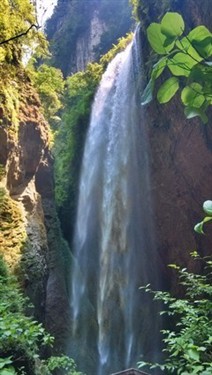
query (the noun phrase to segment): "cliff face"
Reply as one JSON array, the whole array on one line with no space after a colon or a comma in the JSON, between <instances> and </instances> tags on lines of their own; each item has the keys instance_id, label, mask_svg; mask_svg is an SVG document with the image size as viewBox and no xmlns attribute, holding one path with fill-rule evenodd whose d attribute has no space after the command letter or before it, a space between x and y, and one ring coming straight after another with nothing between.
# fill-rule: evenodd
<instances>
[{"instance_id":1,"label":"cliff face","mask_svg":"<svg viewBox=\"0 0 212 375\"><path fill-rule=\"evenodd\" d=\"M84 70L88 62L96 61L100 56L108 51L117 40L130 30L132 24L131 13L131 9L129 5L128 0L124 0L115 2L112 0L88 0L80 2L76 0L59 0L52 17L47 23L46 30L48 39L50 40L51 50L53 55L52 60L53 65L60 68L66 76L77 71ZM119 21L117 24L117 18Z\"/></svg>"},{"instance_id":2,"label":"cliff face","mask_svg":"<svg viewBox=\"0 0 212 375\"><path fill-rule=\"evenodd\" d=\"M2 107L1 114L0 137L0 163L1 167L0 196L1 201L0 214L0 223L2 229L0 233L0 251L12 271L16 273L24 290L34 305L33 313L37 319L44 322L49 331L56 337L56 346L58 351L67 329L68 324L68 305L66 276L64 271L67 258L69 254L69 250L62 237L55 207L53 185L52 160L49 148L49 128L43 117L40 102L27 76L22 72L21 77L16 77L19 84L19 108L16 115L19 120L19 124L15 126L13 122L7 119Z\"/></svg>"},{"instance_id":3,"label":"cliff face","mask_svg":"<svg viewBox=\"0 0 212 375\"><path fill-rule=\"evenodd\" d=\"M146 115L148 121L145 125L149 143L150 150L149 161L151 185L152 209L158 253L164 267L162 271L164 275L166 284L176 291L176 287L175 272L168 270L167 265L175 263L182 266L195 267L198 271L198 265L196 261L193 265L190 255L191 251L198 250L202 256L209 255L212 243L211 235L201 236L195 233L193 229L195 224L203 219L202 206L203 202L211 197L211 166L212 136L211 127L206 127L197 120L188 121L185 118L181 104L175 99L171 103L162 107L156 103L149 105Z\"/></svg>"},{"instance_id":4,"label":"cliff face","mask_svg":"<svg viewBox=\"0 0 212 375\"><path fill-rule=\"evenodd\" d=\"M74 72L78 71L85 70L87 63L90 62L95 61L96 57L95 48L97 48L101 42L101 38L104 32L107 31L107 27L104 21L100 20L99 13L96 9L93 13L88 29L86 33L78 38L76 44L76 50L75 57L73 60L73 68L72 68Z\"/></svg>"},{"instance_id":5,"label":"cliff face","mask_svg":"<svg viewBox=\"0 0 212 375\"><path fill-rule=\"evenodd\" d=\"M191 251L197 250L203 255L209 254L212 243L212 237L196 235L193 229L195 224L203 218L202 205L204 201L211 198L211 161L212 141L211 120L209 114L209 122L206 126L197 119L186 120L179 94L167 104L161 105L155 100L144 108L146 117L145 130L147 132L150 150L149 161L153 208L153 217L155 225L156 240L160 257L164 266L163 272L165 276L165 281L172 289L176 290L175 272L168 271L167 264L176 263L185 266L198 267L197 263L193 264L189 255ZM169 1L168 10L176 11L182 14L188 30L203 24L211 30L211 20L208 15L210 1L204 0L201 4L193 1ZM141 3L146 7L146 15L142 12L140 16L143 27L140 36L143 60L143 71L142 76L148 76L150 47L146 39L145 28L152 22L159 22L157 17L161 9L155 0L145 1Z\"/></svg>"},{"instance_id":6,"label":"cliff face","mask_svg":"<svg viewBox=\"0 0 212 375\"><path fill-rule=\"evenodd\" d=\"M5 171L4 176L1 182L2 189L4 189L8 201L12 205L16 207L17 215L17 222L14 230L22 232L22 237L17 240L15 248L8 244L5 249L5 243L7 234L4 231L2 235L1 251L7 259L8 255L13 260L12 265L9 261L10 266L21 276L22 282L35 305L36 315L42 316L43 313L38 306L44 306L45 294L45 281L47 278L47 266L48 248L41 198L35 187L35 176L45 152L48 148L48 128L40 112L40 105L38 99L31 86L26 76L22 75L23 82L20 94L21 101L17 115L19 119L19 125L15 128L13 122L9 123L5 119L3 110L2 113L2 121L0 131L0 162ZM10 231L9 237L13 237L13 231L8 227ZM11 219L12 223L15 219L14 214Z\"/></svg>"}]
</instances>

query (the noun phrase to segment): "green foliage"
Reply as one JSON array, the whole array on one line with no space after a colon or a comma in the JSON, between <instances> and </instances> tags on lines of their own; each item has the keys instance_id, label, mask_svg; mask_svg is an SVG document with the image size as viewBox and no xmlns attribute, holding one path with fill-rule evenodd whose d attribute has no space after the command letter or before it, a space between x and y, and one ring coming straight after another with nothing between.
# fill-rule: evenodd
<instances>
[{"instance_id":1,"label":"green foliage","mask_svg":"<svg viewBox=\"0 0 212 375\"><path fill-rule=\"evenodd\" d=\"M56 357L52 356L45 360L40 358L40 349L52 346L54 339L45 330L43 326L31 317L27 316L25 312L30 306L28 298L24 297L18 285L16 278L10 275L2 257L0 255L0 298L1 302L0 307L0 375L49 375L53 374L55 370L64 370L66 375L84 375L76 370L76 366L73 359L63 355Z\"/></svg>"},{"instance_id":2,"label":"green foliage","mask_svg":"<svg viewBox=\"0 0 212 375\"><path fill-rule=\"evenodd\" d=\"M104 66L102 67L105 69L107 65L119 52L123 51L132 40L133 38L133 33L131 32L132 33L127 33L126 36L119 38L116 44L114 44L110 50L104 55L102 56L100 60L100 64Z\"/></svg>"},{"instance_id":3,"label":"green foliage","mask_svg":"<svg viewBox=\"0 0 212 375\"><path fill-rule=\"evenodd\" d=\"M6 0L2 0L0 6L0 12L1 16L0 21L0 42L19 34L27 29L29 25L35 23L35 19L34 10L32 4L27 0L17 0L13 2ZM13 59L20 60L20 54L21 52L20 45L30 43L30 39L32 35L33 31L31 31L30 35L27 36L6 44L0 46L0 62L5 61L12 61Z\"/></svg>"},{"instance_id":4,"label":"green foliage","mask_svg":"<svg viewBox=\"0 0 212 375\"><path fill-rule=\"evenodd\" d=\"M203 209L207 216L205 216L203 220L195 225L194 229L197 233L202 234L204 234L203 228L205 223L208 223L212 221L212 201L210 200L208 200L203 203Z\"/></svg>"},{"instance_id":5,"label":"green foliage","mask_svg":"<svg viewBox=\"0 0 212 375\"><path fill-rule=\"evenodd\" d=\"M178 272L180 283L185 289L185 297L182 299L171 296L170 293L159 291L152 291L149 285L141 288L147 292L153 294L155 300L162 301L167 307L165 311L161 311L161 315L165 314L169 317L174 317L176 322L174 329L162 331L164 338L165 347L164 351L167 356L163 364L154 363L139 362L139 367L147 366L149 369L159 368L167 374L194 375L210 375L212 372L212 332L211 318L212 304L212 287L211 283L212 269L212 261L208 258L201 259L195 251L192 255L197 260L203 262L204 267L204 271L203 275L192 273L185 268L181 269L175 265L169 265Z\"/></svg>"},{"instance_id":6,"label":"green foliage","mask_svg":"<svg viewBox=\"0 0 212 375\"><path fill-rule=\"evenodd\" d=\"M10 366L5 368L0 369L0 375L16 375L17 373L14 368L15 367ZM4 359L4 363L1 364L6 365L7 365L9 361L8 360L7 358L5 361Z\"/></svg>"},{"instance_id":7,"label":"green foliage","mask_svg":"<svg viewBox=\"0 0 212 375\"><path fill-rule=\"evenodd\" d=\"M160 103L167 103L175 94L181 87L181 100L185 107L185 114L188 119L198 115L205 124L208 120L206 111L212 103L212 62L209 60L212 55L212 33L204 26L199 26L190 31L187 35L183 35L185 27L183 17L177 13L168 12L163 17L161 23L151 23L147 29L147 37L151 46L156 53L163 56L153 67L150 80L142 96L142 105L149 103L152 99L156 79L165 71L174 76L161 85L157 94L157 98Z\"/></svg>"},{"instance_id":8,"label":"green foliage","mask_svg":"<svg viewBox=\"0 0 212 375\"><path fill-rule=\"evenodd\" d=\"M30 0L17 0L13 1L5 0L0 1L0 79L1 83L0 90L0 106L3 114L4 124L10 125L10 131L17 131L19 120L18 114L21 100L21 87L23 87L23 57L29 48L33 50L38 48L44 52L46 49L47 43L42 33L38 32L37 27L32 27L28 33L1 45L4 41L24 33L29 29L31 25L36 24L35 10Z\"/></svg>"},{"instance_id":9,"label":"green foliage","mask_svg":"<svg viewBox=\"0 0 212 375\"><path fill-rule=\"evenodd\" d=\"M44 115L50 124L53 129L55 129L57 124L60 120L57 115L59 110L62 108L62 97L64 90L65 82L63 78L62 72L60 70L42 63L37 70L34 69L30 71L30 75L37 90L39 94L44 111Z\"/></svg>"},{"instance_id":10,"label":"green foliage","mask_svg":"<svg viewBox=\"0 0 212 375\"><path fill-rule=\"evenodd\" d=\"M9 196L7 191L2 187L0 187L0 245L0 255L4 255L6 261L10 268L14 270L16 269L20 260L23 245L25 242L27 236L23 220L23 215L18 202L15 201Z\"/></svg>"},{"instance_id":11,"label":"green foliage","mask_svg":"<svg viewBox=\"0 0 212 375\"><path fill-rule=\"evenodd\" d=\"M67 85L65 95L65 109L62 119L62 123L56 135L54 152L55 158L55 177L56 187L55 185L56 200L59 207L63 206L69 197L71 192L73 195L77 187L79 168L80 166L85 134L88 125L91 105L95 91L102 74L102 66L96 63L94 64L88 64L87 69L83 72L79 72L67 79Z\"/></svg>"},{"instance_id":12,"label":"green foliage","mask_svg":"<svg viewBox=\"0 0 212 375\"><path fill-rule=\"evenodd\" d=\"M173 77L168 79L163 83L158 91L157 96L158 101L161 103L165 103L169 101L175 94L179 88L179 79L175 77Z\"/></svg>"},{"instance_id":13,"label":"green foliage","mask_svg":"<svg viewBox=\"0 0 212 375\"><path fill-rule=\"evenodd\" d=\"M0 298L1 302L0 307L0 356L2 359L0 363L1 375L8 373L8 374L12 374L14 371L13 367L16 368L19 374L20 369L28 373L33 374L35 370L35 362L39 355L39 350L40 346L52 345L53 339L50 335L46 333L42 325L25 315L25 309L30 306L28 299L22 295L15 278L9 275L2 257L0 259Z\"/></svg>"},{"instance_id":14,"label":"green foliage","mask_svg":"<svg viewBox=\"0 0 212 375\"><path fill-rule=\"evenodd\" d=\"M138 13L139 15L140 0L130 0L130 3L132 7L132 13L133 17L137 20L135 21L139 21L139 17Z\"/></svg>"},{"instance_id":15,"label":"green foliage","mask_svg":"<svg viewBox=\"0 0 212 375\"><path fill-rule=\"evenodd\" d=\"M42 33L38 32L36 27L34 28L32 27L28 33L5 44L1 44L4 41L17 36L23 33L24 34L30 27L32 25L39 26L36 23L36 18L35 9L31 1L27 0L17 0L13 1L5 0L1 0L0 7L0 12L1 16L0 20L0 63L4 62L11 63L20 63L24 52L27 47L35 47L36 43L42 44L45 50L46 45L46 41Z\"/></svg>"},{"instance_id":16,"label":"green foliage","mask_svg":"<svg viewBox=\"0 0 212 375\"><path fill-rule=\"evenodd\" d=\"M48 359L49 360L42 361L42 364L40 369L40 375L50 375L56 370L64 370L66 375L83 375L81 372L77 371L77 368L75 363L74 360L69 357L64 355L65 356L53 356ZM37 374L35 375L39 375L39 374Z\"/></svg>"}]
</instances>

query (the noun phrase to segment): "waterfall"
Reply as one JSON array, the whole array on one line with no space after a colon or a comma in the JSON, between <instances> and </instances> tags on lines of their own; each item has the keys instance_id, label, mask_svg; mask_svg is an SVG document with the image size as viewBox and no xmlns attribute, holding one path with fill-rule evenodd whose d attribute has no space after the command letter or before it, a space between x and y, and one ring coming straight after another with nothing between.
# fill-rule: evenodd
<instances>
[{"instance_id":1,"label":"waterfall","mask_svg":"<svg viewBox=\"0 0 212 375\"><path fill-rule=\"evenodd\" d=\"M143 124L144 118L139 103L138 92L141 60L136 37L133 42L111 62L103 76L93 104L90 124L85 145L80 181L78 206L74 240L74 252L75 260L72 272L72 293L71 300L73 315L73 329L71 343L73 357L79 357L81 369L83 362L86 362L84 371L88 374L105 375L135 365L143 353L154 355L157 345L158 322L154 304L151 304L150 298L139 291L139 286L157 280L157 263L155 251L154 228L152 221L152 205L150 192L148 143Z\"/></svg>"}]
</instances>

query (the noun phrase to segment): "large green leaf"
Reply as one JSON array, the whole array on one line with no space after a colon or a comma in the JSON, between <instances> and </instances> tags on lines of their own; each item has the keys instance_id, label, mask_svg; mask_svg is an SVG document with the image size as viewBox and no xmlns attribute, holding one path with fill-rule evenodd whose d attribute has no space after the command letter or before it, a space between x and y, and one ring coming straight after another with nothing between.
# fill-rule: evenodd
<instances>
[{"instance_id":1,"label":"large green leaf","mask_svg":"<svg viewBox=\"0 0 212 375\"><path fill-rule=\"evenodd\" d=\"M165 35L170 38L173 37L179 37L183 32L185 27L183 19L181 15L177 13L171 12L167 12L164 16L161 22L161 32Z\"/></svg>"},{"instance_id":2,"label":"large green leaf","mask_svg":"<svg viewBox=\"0 0 212 375\"><path fill-rule=\"evenodd\" d=\"M208 200L204 202L203 205L203 209L207 215L212 216L212 201L210 200Z\"/></svg>"},{"instance_id":3,"label":"large green leaf","mask_svg":"<svg viewBox=\"0 0 212 375\"><path fill-rule=\"evenodd\" d=\"M0 375L15 375L17 374L14 368L12 367L7 367L9 368L5 368L1 370L0 371Z\"/></svg>"},{"instance_id":4,"label":"large green leaf","mask_svg":"<svg viewBox=\"0 0 212 375\"><path fill-rule=\"evenodd\" d=\"M210 216L208 216L204 218L203 221L195 225L194 229L195 231L196 232L200 234L204 234L204 232L203 227L205 223L212 221L212 217Z\"/></svg>"},{"instance_id":5,"label":"large green leaf","mask_svg":"<svg viewBox=\"0 0 212 375\"><path fill-rule=\"evenodd\" d=\"M190 74L191 70L198 62L190 56L185 53L181 52L180 52L176 54L171 58L170 58L167 64L169 69L172 73L173 75L180 76L184 76L188 77Z\"/></svg>"},{"instance_id":6,"label":"large green leaf","mask_svg":"<svg viewBox=\"0 0 212 375\"><path fill-rule=\"evenodd\" d=\"M151 23L149 27L147 29L147 37L151 46L155 52L156 52L159 54L165 54L170 51L173 47L174 46L174 42L171 42L169 46L164 47L164 43L166 42L166 37L161 31L161 25L158 23Z\"/></svg>"},{"instance_id":7,"label":"large green leaf","mask_svg":"<svg viewBox=\"0 0 212 375\"><path fill-rule=\"evenodd\" d=\"M198 40L196 41L195 39L192 43L192 44L196 50L202 57L207 59L208 58L212 55L212 37L208 37L200 41Z\"/></svg>"},{"instance_id":8,"label":"large green leaf","mask_svg":"<svg viewBox=\"0 0 212 375\"><path fill-rule=\"evenodd\" d=\"M209 73L209 69L206 67L200 64L196 64L192 69L189 76L189 80L191 81L195 81L199 83L204 84L205 81L212 80L212 76L211 74L207 74Z\"/></svg>"},{"instance_id":9,"label":"large green leaf","mask_svg":"<svg viewBox=\"0 0 212 375\"><path fill-rule=\"evenodd\" d=\"M187 350L185 354L187 354L189 358L190 359L195 361L199 361L200 357L200 353L195 349L191 348Z\"/></svg>"},{"instance_id":10,"label":"large green leaf","mask_svg":"<svg viewBox=\"0 0 212 375\"><path fill-rule=\"evenodd\" d=\"M187 37L185 37L176 41L176 47L187 54L191 57L198 62L201 62L203 59L204 58L200 56L196 50L192 45L192 44Z\"/></svg>"},{"instance_id":11,"label":"large green leaf","mask_svg":"<svg viewBox=\"0 0 212 375\"><path fill-rule=\"evenodd\" d=\"M160 103L167 103L175 94L179 88L179 81L177 77L174 77L170 78L163 83L159 89L157 94L157 98Z\"/></svg>"},{"instance_id":12,"label":"large green leaf","mask_svg":"<svg viewBox=\"0 0 212 375\"><path fill-rule=\"evenodd\" d=\"M151 76L153 79L157 79L162 73L167 65L167 57L162 57L153 67L152 73Z\"/></svg>"},{"instance_id":13,"label":"large green leaf","mask_svg":"<svg viewBox=\"0 0 212 375\"><path fill-rule=\"evenodd\" d=\"M211 32L204 26L202 25L195 28L188 34L187 38L191 43L195 49L203 58L207 58L211 56L212 54L212 36Z\"/></svg>"},{"instance_id":14,"label":"large green leaf","mask_svg":"<svg viewBox=\"0 0 212 375\"><path fill-rule=\"evenodd\" d=\"M184 105L191 107L200 108L203 104L205 100L205 98L203 94L202 93L203 89L201 85L198 83L193 83L189 86L186 86L182 91L181 95L181 99Z\"/></svg>"},{"instance_id":15,"label":"large green leaf","mask_svg":"<svg viewBox=\"0 0 212 375\"><path fill-rule=\"evenodd\" d=\"M141 97L141 105L145 105L152 101L153 97L154 83L155 83L154 79L151 78L146 87L144 90L144 91Z\"/></svg>"},{"instance_id":16,"label":"large green leaf","mask_svg":"<svg viewBox=\"0 0 212 375\"><path fill-rule=\"evenodd\" d=\"M187 38L189 41L198 40L200 41L208 37L212 37L212 33L203 25L199 25L201 26L198 26L189 32Z\"/></svg>"},{"instance_id":17,"label":"large green leaf","mask_svg":"<svg viewBox=\"0 0 212 375\"><path fill-rule=\"evenodd\" d=\"M12 362L11 357L6 357L8 358L0 358L0 370L9 365L13 363Z\"/></svg>"},{"instance_id":18,"label":"large green leaf","mask_svg":"<svg viewBox=\"0 0 212 375\"><path fill-rule=\"evenodd\" d=\"M200 108L190 107L186 107L184 111L186 118L189 119L196 117L200 117L203 123L206 124L208 122L208 118L204 111Z\"/></svg>"}]
</instances>

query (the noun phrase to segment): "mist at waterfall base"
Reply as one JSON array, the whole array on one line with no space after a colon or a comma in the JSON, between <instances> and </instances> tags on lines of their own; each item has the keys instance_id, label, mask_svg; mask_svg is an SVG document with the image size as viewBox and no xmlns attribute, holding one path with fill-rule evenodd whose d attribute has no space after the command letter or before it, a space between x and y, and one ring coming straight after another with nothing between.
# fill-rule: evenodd
<instances>
[{"instance_id":1,"label":"mist at waterfall base","mask_svg":"<svg viewBox=\"0 0 212 375\"><path fill-rule=\"evenodd\" d=\"M154 227L152 219L152 205L150 192L148 144L139 97L140 89L141 64L139 46L136 36L134 41L110 63L103 77L94 100L89 128L85 145L80 181L78 206L74 240L74 265L72 271L71 301L73 326L69 346L70 355L77 361L80 369L88 375L105 375L131 367L137 367L137 361L143 358L150 360L158 359L160 322L157 307L150 296L140 291L139 286L151 283L154 287L159 288L157 265L157 255L155 250Z\"/></svg>"}]
</instances>

